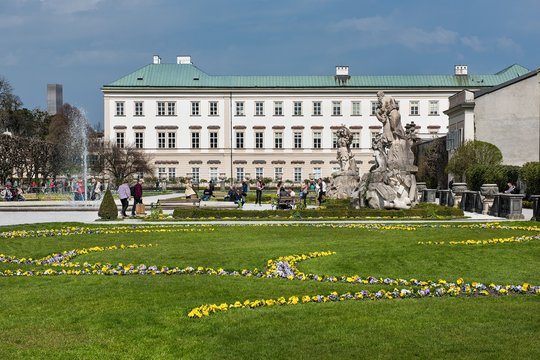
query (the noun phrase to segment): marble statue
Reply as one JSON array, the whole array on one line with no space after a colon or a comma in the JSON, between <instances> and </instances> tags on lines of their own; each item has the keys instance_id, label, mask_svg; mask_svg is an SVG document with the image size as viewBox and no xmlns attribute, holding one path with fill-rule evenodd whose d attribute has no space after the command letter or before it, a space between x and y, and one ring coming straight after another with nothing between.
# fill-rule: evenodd
<instances>
[{"instance_id":1,"label":"marble statue","mask_svg":"<svg viewBox=\"0 0 540 360\"><path fill-rule=\"evenodd\" d=\"M363 175L359 185L353 192L352 202L353 206L358 207L368 206L374 208L397 209L406 209L417 204L416 173L418 169L414 164L414 155L412 148L418 137L415 123L408 124L403 128L398 104L393 97L385 95L382 90L377 93L378 102L375 114L377 118L383 125L383 131L372 138L372 146L375 163L370 172Z\"/></svg>"}]
</instances>

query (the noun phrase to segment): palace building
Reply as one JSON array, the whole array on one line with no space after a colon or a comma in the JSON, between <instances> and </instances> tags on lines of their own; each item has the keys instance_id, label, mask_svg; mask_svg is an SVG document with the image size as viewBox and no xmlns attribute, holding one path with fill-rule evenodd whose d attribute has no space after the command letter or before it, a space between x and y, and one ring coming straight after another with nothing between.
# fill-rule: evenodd
<instances>
[{"instance_id":1,"label":"palace building","mask_svg":"<svg viewBox=\"0 0 540 360\"><path fill-rule=\"evenodd\" d=\"M322 76L211 76L195 66L189 56L178 56L175 63L162 63L160 57L155 55L152 63L104 86L104 138L121 146L132 144L150 154L156 170L156 174L145 174L169 179L191 175L194 181L226 178L265 177L299 182L307 178L328 177L339 168L336 158L336 130L344 124L353 132L352 150L362 173L368 171L372 164L371 137L382 130L382 125L374 115L377 102L376 92L382 90L399 102L402 125L414 122L421 138L432 138L446 135L449 117L444 113L449 107L449 97L465 89L473 91L498 85L528 73L527 69L519 65L513 65L494 74L481 75L469 73L466 65L456 65L451 75L350 75L348 66L336 66L335 74Z\"/></svg>"}]
</instances>

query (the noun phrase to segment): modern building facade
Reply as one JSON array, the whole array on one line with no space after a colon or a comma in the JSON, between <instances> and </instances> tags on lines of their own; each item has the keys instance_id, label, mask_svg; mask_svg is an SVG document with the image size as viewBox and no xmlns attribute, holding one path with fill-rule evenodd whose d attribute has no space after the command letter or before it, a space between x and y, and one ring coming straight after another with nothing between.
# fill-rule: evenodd
<instances>
[{"instance_id":1,"label":"modern building facade","mask_svg":"<svg viewBox=\"0 0 540 360\"><path fill-rule=\"evenodd\" d=\"M361 172L369 171L372 159L371 142L372 134L382 130L381 124L374 115L377 100L376 92L380 90L395 97L399 103L403 124L414 122L422 138L440 137L447 133L448 118L443 112L449 108L449 97L464 89L476 90L497 85L529 72L517 64L491 75L470 75L466 66L456 66L452 75L429 75L351 76L347 66L337 66L334 74L325 76L211 76L193 65L190 56L178 56L176 63L162 63L159 56L154 56L153 62L103 87L104 101L104 138L121 146L132 144L152 155L158 178L182 177L190 174L195 179L216 179L221 176L237 179L259 176L298 182L309 177L327 177L339 168L336 158L336 130L343 124L353 131L352 149Z\"/></svg>"},{"instance_id":2,"label":"modern building facade","mask_svg":"<svg viewBox=\"0 0 540 360\"><path fill-rule=\"evenodd\" d=\"M60 112L63 106L63 86L60 84L47 84L47 112L51 115L55 115Z\"/></svg>"},{"instance_id":3,"label":"modern building facade","mask_svg":"<svg viewBox=\"0 0 540 360\"><path fill-rule=\"evenodd\" d=\"M466 140L480 140L494 144L502 151L504 164L511 165L522 165L526 162L533 161L540 161L540 69L537 69L493 87L476 91L464 90L452 96L449 100L449 109L445 112L449 118L447 149L451 152L458 148Z\"/></svg>"}]
</instances>

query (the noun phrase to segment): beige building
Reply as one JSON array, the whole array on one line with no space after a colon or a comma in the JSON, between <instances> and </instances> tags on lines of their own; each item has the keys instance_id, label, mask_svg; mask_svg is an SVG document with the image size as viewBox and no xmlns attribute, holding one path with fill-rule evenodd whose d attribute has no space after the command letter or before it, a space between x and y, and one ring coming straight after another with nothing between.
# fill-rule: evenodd
<instances>
[{"instance_id":1,"label":"beige building","mask_svg":"<svg viewBox=\"0 0 540 360\"><path fill-rule=\"evenodd\" d=\"M336 158L336 130L342 125L349 127L354 137L351 147L362 172L368 171L372 162L371 142L372 134L381 131L381 124L374 115L377 90L383 90L399 102L403 125L414 121L421 137L428 138L446 135L448 118L443 112L449 108L449 98L464 89L476 90L497 85L525 74L528 70L518 65L514 65L495 74L485 75L470 75L466 66L455 66L454 73L447 75L392 75L386 76L350 75L348 66L337 66L334 74L323 76L219 76L209 75L193 65L190 56L178 56L175 63L162 64L160 56L154 56L153 62L103 87L104 101L104 138L123 146L130 143L152 155L158 178L182 177L190 174L196 179L216 179L221 176L241 179L249 175L299 182L309 177L328 177L339 168Z\"/></svg>"},{"instance_id":2,"label":"beige building","mask_svg":"<svg viewBox=\"0 0 540 360\"><path fill-rule=\"evenodd\" d=\"M449 98L449 108L445 113L449 116L448 137L448 148L451 152L456 149L466 140L480 140L494 144L502 151L504 164L511 165L522 165L526 162L540 160L540 68L496 86L476 91L463 90Z\"/></svg>"}]
</instances>

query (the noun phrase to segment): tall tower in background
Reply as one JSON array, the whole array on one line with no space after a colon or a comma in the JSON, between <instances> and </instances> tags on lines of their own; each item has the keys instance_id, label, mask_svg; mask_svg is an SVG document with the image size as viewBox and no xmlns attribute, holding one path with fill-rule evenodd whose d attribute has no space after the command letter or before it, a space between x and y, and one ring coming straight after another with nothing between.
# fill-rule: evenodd
<instances>
[{"instance_id":1,"label":"tall tower in background","mask_svg":"<svg viewBox=\"0 0 540 360\"><path fill-rule=\"evenodd\" d=\"M61 84L47 84L47 111L50 115L54 115L60 112L62 108L63 104L63 88Z\"/></svg>"}]
</instances>

